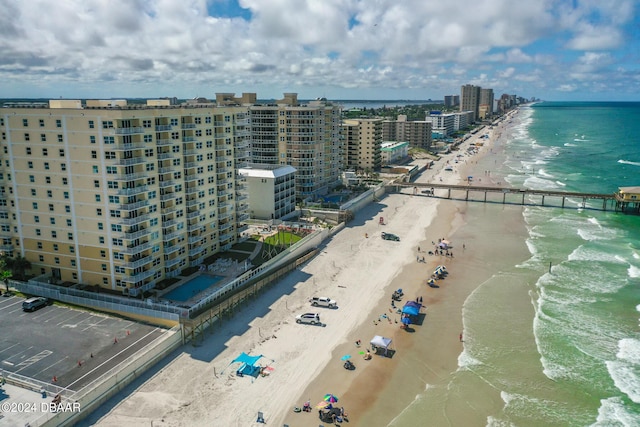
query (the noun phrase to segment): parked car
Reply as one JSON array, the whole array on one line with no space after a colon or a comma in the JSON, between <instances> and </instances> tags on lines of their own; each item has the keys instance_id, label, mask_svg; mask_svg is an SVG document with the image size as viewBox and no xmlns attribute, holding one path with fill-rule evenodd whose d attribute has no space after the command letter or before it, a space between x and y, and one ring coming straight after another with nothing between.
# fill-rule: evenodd
<instances>
[{"instance_id":1,"label":"parked car","mask_svg":"<svg viewBox=\"0 0 640 427\"><path fill-rule=\"evenodd\" d=\"M331 308L336 308L338 303L334 300L333 300L328 297L314 297L309 300L312 306L321 306Z\"/></svg>"},{"instance_id":2,"label":"parked car","mask_svg":"<svg viewBox=\"0 0 640 427\"><path fill-rule=\"evenodd\" d=\"M305 313L297 316L296 317L296 322L300 324L303 323L315 325L316 324L320 324L320 318L319 314L315 313Z\"/></svg>"},{"instance_id":3,"label":"parked car","mask_svg":"<svg viewBox=\"0 0 640 427\"><path fill-rule=\"evenodd\" d=\"M47 305L48 301L46 298L42 297L33 297L26 300L22 303L22 307L24 311L31 312L41 308Z\"/></svg>"},{"instance_id":4,"label":"parked car","mask_svg":"<svg viewBox=\"0 0 640 427\"><path fill-rule=\"evenodd\" d=\"M382 239L387 240L396 241L400 241L400 239L397 235L389 233L383 232L381 234Z\"/></svg>"}]
</instances>

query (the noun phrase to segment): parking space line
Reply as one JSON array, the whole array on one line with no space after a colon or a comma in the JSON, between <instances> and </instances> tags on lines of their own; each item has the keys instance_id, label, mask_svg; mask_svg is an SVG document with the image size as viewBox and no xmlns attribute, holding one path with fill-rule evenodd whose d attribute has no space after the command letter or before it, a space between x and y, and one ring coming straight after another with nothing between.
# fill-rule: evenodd
<instances>
[{"instance_id":1,"label":"parking space line","mask_svg":"<svg viewBox=\"0 0 640 427\"><path fill-rule=\"evenodd\" d=\"M93 327L95 327L99 325L99 324L105 320L107 319L105 318L104 318L93 324L92 324L81 330L84 331L85 331Z\"/></svg>"},{"instance_id":2,"label":"parking space line","mask_svg":"<svg viewBox=\"0 0 640 427\"><path fill-rule=\"evenodd\" d=\"M1 350L0 351L0 355L4 352L11 349L12 348L20 344L18 343L16 343L8 347L6 347Z\"/></svg>"},{"instance_id":3,"label":"parking space line","mask_svg":"<svg viewBox=\"0 0 640 427\"><path fill-rule=\"evenodd\" d=\"M39 353L21 362L16 365L15 366L19 368L15 373L17 373L24 369L25 369L52 354L53 352L49 350L44 350Z\"/></svg>"},{"instance_id":4,"label":"parking space line","mask_svg":"<svg viewBox=\"0 0 640 427\"><path fill-rule=\"evenodd\" d=\"M33 377L37 377L39 375L52 368L58 364L64 362L65 362L68 360L68 356L66 356L62 358L41 370L34 374Z\"/></svg>"},{"instance_id":5,"label":"parking space line","mask_svg":"<svg viewBox=\"0 0 640 427\"><path fill-rule=\"evenodd\" d=\"M123 349L119 352L91 370L84 375L78 378L73 382L65 386L70 389L71 389L73 385L77 383L95 371L115 358L117 358L121 353L125 352L139 342L143 340L150 335L154 334L160 328L156 328L145 335ZM134 352L134 353L138 353L139 349Z\"/></svg>"},{"instance_id":6,"label":"parking space line","mask_svg":"<svg viewBox=\"0 0 640 427\"><path fill-rule=\"evenodd\" d=\"M59 326L63 323L68 322L72 319L82 313L80 312L81 313L77 313L70 317L65 319L62 321L57 323L56 325Z\"/></svg>"}]
</instances>

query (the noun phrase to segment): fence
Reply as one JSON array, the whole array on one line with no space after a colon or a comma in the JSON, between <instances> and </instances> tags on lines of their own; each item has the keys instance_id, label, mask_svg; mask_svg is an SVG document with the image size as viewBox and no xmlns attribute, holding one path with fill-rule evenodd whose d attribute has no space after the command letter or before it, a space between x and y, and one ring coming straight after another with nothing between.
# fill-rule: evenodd
<instances>
[{"instance_id":1,"label":"fence","mask_svg":"<svg viewBox=\"0 0 640 427\"><path fill-rule=\"evenodd\" d=\"M178 322L182 308L153 302L149 300L142 301L129 298L91 292L71 288L67 288L45 282L45 276L41 276L26 282L10 281L11 286L23 293L31 295L36 295L76 305L89 307L101 310L122 312L142 316L159 318L169 320L174 322Z\"/></svg>"}]
</instances>

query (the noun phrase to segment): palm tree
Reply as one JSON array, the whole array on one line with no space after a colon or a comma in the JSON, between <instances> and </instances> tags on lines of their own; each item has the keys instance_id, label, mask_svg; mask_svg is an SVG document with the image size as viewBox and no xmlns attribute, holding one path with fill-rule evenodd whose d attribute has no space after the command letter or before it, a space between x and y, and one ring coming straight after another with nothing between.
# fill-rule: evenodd
<instances>
[{"instance_id":1,"label":"palm tree","mask_svg":"<svg viewBox=\"0 0 640 427\"><path fill-rule=\"evenodd\" d=\"M7 269L5 259L0 259L0 278L4 283L6 288L6 292L9 292L9 280L12 276L12 272L11 271Z\"/></svg>"}]
</instances>

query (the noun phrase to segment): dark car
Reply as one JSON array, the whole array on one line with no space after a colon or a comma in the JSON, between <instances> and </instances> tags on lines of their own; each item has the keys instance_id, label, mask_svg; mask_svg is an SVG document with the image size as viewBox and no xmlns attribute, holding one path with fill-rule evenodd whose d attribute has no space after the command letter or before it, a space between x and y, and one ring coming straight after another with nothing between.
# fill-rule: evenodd
<instances>
[{"instance_id":1,"label":"dark car","mask_svg":"<svg viewBox=\"0 0 640 427\"><path fill-rule=\"evenodd\" d=\"M381 236L383 240L400 241L400 239L397 235L389 233L383 232L382 232Z\"/></svg>"},{"instance_id":2,"label":"dark car","mask_svg":"<svg viewBox=\"0 0 640 427\"><path fill-rule=\"evenodd\" d=\"M48 301L46 298L42 297L34 297L26 300L22 303L22 307L24 311L31 312L39 309L47 305Z\"/></svg>"}]
</instances>

